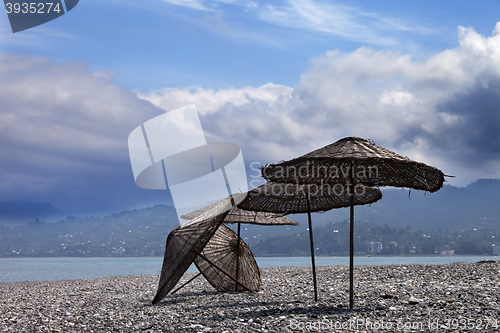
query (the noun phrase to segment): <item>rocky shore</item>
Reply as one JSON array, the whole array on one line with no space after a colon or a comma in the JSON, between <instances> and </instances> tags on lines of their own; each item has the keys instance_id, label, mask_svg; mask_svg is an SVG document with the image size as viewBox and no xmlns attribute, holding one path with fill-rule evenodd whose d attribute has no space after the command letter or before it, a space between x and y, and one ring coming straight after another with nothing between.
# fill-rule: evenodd
<instances>
[{"instance_id":1,"label":"rocky shore","mask_svg":"<svg viewBox=\"0 0 500 333\"><path fill-rule=\"evenodd\" d=\"M306 267L286 267L262 269L262 289L256 293L220 293L213 289L201 276L175 294L169 295L158 305L152 306L151 301L156 291L158 276L123 276L84 280L72 280L41 282L0 283L0 332L318 332L459 332L463 331L500 332L500 261L489 261L472 264L458 263L446 265L413 265L355 266L355 309L348 311L348 266L318 267L318 285L320 289L320 301L314 304L313 297L311 269ZM195 274L184 274L179 285Z\"/></svg>"}]
</instances>

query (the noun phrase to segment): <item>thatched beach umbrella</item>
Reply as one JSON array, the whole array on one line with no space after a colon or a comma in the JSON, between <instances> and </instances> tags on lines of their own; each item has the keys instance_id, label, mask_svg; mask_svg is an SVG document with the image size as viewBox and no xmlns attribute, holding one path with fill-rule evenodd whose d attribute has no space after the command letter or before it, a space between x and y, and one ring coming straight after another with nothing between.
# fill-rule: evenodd
<instances>
[{"instance_id":1,"label":"thatched beach umbrella","mask_svg":"<svg viewBox=\"0 0 500 333\"><path fill-rule=\"evenodd\" d=\"M244 243L241 239L240 234L241 230L240 229L241 223L264 225L290 225L297 226L298 223L279 214L266 212L250 211L240 209L235 206L233 207L226 216L223 223L237 223L238 225L236 243L241 245L234 247L235 264L234 275L237 281L241 278L239 273L243 271L243 276L247 274L253 274L250 272L246 272L239 267L240 263L240 252ZM193 219L211 210L222 202L227 205L234 205L235 199L238 203L241 198L246 196L246 194L235 194L219 201L187 214L180 216L184 219ZM236 291L241 290L236 283L234 290ZM209 280L210 274L204 275L211 284L213 283ZM219 264L216 257L213 262ZM223 269L226 266L222 265Z\"/></svg>"},{"instance_id":2,"label":"thatched beach umbrella","mask_svg":"<svg viewBox=\"0 0 500 333\"><path fill-rule=\"evenodd\" d=\"M445 175L435 167L411 160L385 148L378 146L372 141L356 137L347 137L324 147L294 159L276 164L267 165L261 169L262 175L266 180L283 183L315 184L320 185L327 183L343 183L349 185L350 193L354 192L355 186L383 186L404 187L431 192L439 190L443 185ZM351 195L350 218L350 307L353 308L353 253L354 231L354 198Z\"/></svg>"},{"instance_id":3,"label":"thatched beach umbrella","mask_svg":"<svg viewBox=\"0 0 500 333\"><path fill-rule=\"evenodd\" d=\"M310 207L310 212L324 212L336 208L348 207L350 204L350 195L343 191L344 185L333 186L329 184L323 184L321 187L314 184L285 184L273 182L267 182L248 192L246 198L236 206L244 211L255 211L272 213L289 214L308 213L308 200ZM354 205L362 205L374 203L382 198L382 194L379 189L368 187L356 189L354 200Z\"/></svg>"},{"instance_id":4,"label":"thatched beach umbrella","mask_svg":"<svg viewBox=\"0 0 500 333\"><path fill-rule=\"evenodd\" d=\"M267 210L259 211L254 209L250 210L241 209L235 206L230 210L224 219L224 223L243 223L261 225L287 225L298 226L298 223L278 213ZM198 217L202 214L212 209L217 204L224 202L228 205L231 204L229 196L215 203L181 216L182 219L188 219L190 220ZM249 194L254 192L250 191Z\"/></svg>"},{"instance_id":5,"label":"thatched beach umbrella","mask_svg":"<svg viewBox=\"0 0 500 333\"><path fill-rule=\"evenodd\" d=\"M162 299L170 292L194 260L204 248L219 227L230 210L230 206L228 207L226 202L219 202L219 204L214 206L211 210L205 212L194 219L174 229L168 236L166 246L163 264L158 287L157 292L152 302L154 304L158 303Z\"/></svg>"},{"instance_id":6,"label":"thatched beach umbrella","mask_svg":"<svg viewBox=\"0 0 500 333\"><path fill-rule=\"evenodd\" d=\"M308 218L309 230L314 292L314 300L318 300L315 263L312 225L311 212L316 212L327 211L335 208L348 207L351 203L351 198L346 192L342 190L344 185L340 184L324 184L319 186L315 184L288 184L268 182L250 191L243 201L238 204L238 207L247 210L252 210L287 214L308 213ZM358 188L353 197L355 205L361 205L374 203L382 198L382 194L380 190L369 187Z\"/></svg>"},{"instance_id":7,"label":"thatched beach umbrella","mask_svg":"<svg viewBox=\"0 0 500 333\"><path fill-rule=\"evenodd\" d=\"M236 276L237 264L237 260L239 260L238 266L242 273L238 280L253 291L258 291L261 285L261 281L259 268L251 251L241 238L238 246L238 238L236 233L230 228L222 224L214 235L210 240L201 253L211 261L215 263L226 272L233 276ZM198 256L193 260L198 269L212 286L219 291L244 291L245 289L213 266L207 261ZM240 246L239 253L237 257L237 247Z\"/></svg>"}]
</instances>

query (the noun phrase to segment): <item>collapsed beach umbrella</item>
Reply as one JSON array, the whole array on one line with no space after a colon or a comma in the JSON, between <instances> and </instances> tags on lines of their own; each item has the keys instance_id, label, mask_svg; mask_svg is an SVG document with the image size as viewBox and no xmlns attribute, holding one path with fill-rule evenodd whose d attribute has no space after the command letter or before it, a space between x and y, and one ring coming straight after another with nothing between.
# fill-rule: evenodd
<instances>
[{"instance_id":1,"label":"collapsed beach umbrella","mask_svg":"<svg viewBox=\"0 0 500 333\"><path fill-rule=\"evenodd\" d=\"M162 299L170 292L194 260L201 252L223 222L230 209L226 202L221 202L213 206L211 210L205 212L194 219L174 229L168 236L166 246L163 264L158 287L157 292L152 302L154 304L158 303Z\"/></svg>"},{"instance_id":2,"label":"collapsed beach umbrella","mask_svg":"<svg viewBox=\"0 0 500 333\"><path fill-rule=\"evenodd\" d=\"M372 141L356 137L348 137L297 158L280 163L264 166L261 170L262 175L266 180L283 183L294 183L323 185L327 183L341 183L348 184L350 193L354 193L354 188L358 186L383 186L404 187L432 192L439 190L443 185L445 175L435 167L411 160L385 148L378 146ZM354 197L351 195L350 214L350 294L349 307L353 309L353 263L354 223Z\"/></svg>"},{"instance_id":3,"label":"collapsed beach umbrella","mask_svg":"<svg viewBox=\"0 0 500 333\"><path fill-rule=\"evenodd\" d=\"M236 276L237 265L242 274L239 277L239 281L245 285L253 291L257 291L260 289L261 281L259 268L251 251L242 239L239 240L239 251L237 250L238 244L238 238L236 233L230 228L222 224L214 235L210 240L201 253L208 259L215 263L227 273L233 276ZM212 265L207 261L198 256L193 260L198 269L212 286L219 291L244 291L244 288ZM239 264L236 263L239 259Z\"/></svg>"},{"instance_id":4,"label":"collapsed beach umbrella","mask_svg":"<svg viewBox=\"0 0 500 333\"><path fill-rule=\"evenodd\" d=\"M234 270L234 276L236 280L240 280L240 273L244 273L241 276L254 275L250 269L247 273L245 266L240 269L240 252L246 245L241 239L240 234L241 230L240 229L241 223L264 225L290 225L297 226L298 223L280 214L265 212L243 210L233 206L232 208L226 216L224 220L225 223L237 223L238 227L236 237L236 244L241 244L229 247L234 250L235 265ZM182 219L193 219L211 210L222 202L228 205L234 205L234 200L239 203L241 197L246 197L246 194L235 194L219 201L187 214L181 216ZM213 274L203 274L212 285L220 283L216 281L212 282L210 279ZM214 263L219 264L219 257L206 257ZM234 284L234 291L244 290L238 284ZM228 269L229 272L233 272L231 265ZM226 267L224 262L222 262L222 268Z\"/></svg>"},{"instance_id":5,"label":"collapsed beach umbrella","mask_svg":"<svg viewBox=\"0 0 500 333\"><path fill-rule=\"evenodd\" d=\"M268 182L250 191L243 201L238 204L238 207L245 210L250 210L288 214L307 213L308 217L309 230L314 292L314 300L318 300L312 225L311 212L316 212L327 211L335 208L348 207L351 203L351 198L347 192L343 190L344 185L340 184L324 184L319 186L315 184L285 184L272 182ZM382 194L380 190L369 187L358 188L353 197L355 205L361 205L374 203L382 198Z\"/></svg>"},{"instance_id":6,"label":"collapsed beach umbrella","mask_svg":"<svg viewBox=\"0 0 500 333\"><path fill-rule=\"evenodd\" d=\"M224 223L242 223L262 225L287 225L298 226L298 223L286 217L279 213L273 212L270 210L259 211L254 209L250 210L241 209L236 206L230 210L224 219ZM230 196L215 203L181 216L182 219L188 219L190 220L198 217L213 208L217 204L224 202L228 205L231 205ZM250 191L249 194L254 192Z\"/></svg>"}]
</instances>

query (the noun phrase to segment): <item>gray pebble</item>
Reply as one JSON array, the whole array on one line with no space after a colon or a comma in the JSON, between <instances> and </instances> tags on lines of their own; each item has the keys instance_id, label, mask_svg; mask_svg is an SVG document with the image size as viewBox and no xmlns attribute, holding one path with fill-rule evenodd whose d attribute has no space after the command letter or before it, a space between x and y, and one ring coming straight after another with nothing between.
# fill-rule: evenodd
<instances>
[{"instance_id":1,"label":"gray pebble","mask_svg":"<svg viewBox=\"0 0 500 333\"><path fill-rule=\"evenodd\" d=\"M168 295L156 306L151 305L158 283L158 276L122 276L85 280L73 280L38 282L0 283L0 332L232 332L291 332L308 331L304 325L335 324L341 325L354 321L366 325L357 329L323 329L327 331L391 332L396 331L435 332L445 330L446 319L466 319L475 323L490 321L494 326L491 331L500 330L500 266L498 261L472 264L458 263L446 265L403 265L355 266L355 310L348 310L349 289L348 268L340 266L317 267L318 286L321 290L318 303L314 303L311 271L310 267L279 267L262 269L262 287L258 293L220 293L213 289L201 276L174 295ZM393 323L394 329L365 326L383 323ZM179 285L191 278L195 273L184 274ZM395 329L397 324L415 326ZM436 323L437 330L427 326Z\"/></svg>"}]
</instances>

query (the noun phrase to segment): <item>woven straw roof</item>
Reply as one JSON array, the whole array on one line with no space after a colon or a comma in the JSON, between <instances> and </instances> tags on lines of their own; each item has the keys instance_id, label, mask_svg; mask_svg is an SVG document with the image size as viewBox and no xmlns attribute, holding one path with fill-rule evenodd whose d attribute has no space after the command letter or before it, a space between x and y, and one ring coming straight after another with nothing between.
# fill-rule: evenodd
<instances>
[{"instance_id":1,"label":"woven straw roof","mask_svg":"<svg viewBox=\"0 0 500 333\"><path fill-rule=\"evenodd\" d=\"M187 220L191 220L199 216L204 213L213 209L219 206L223 203L229 207L229 210L232 206L231 197L229 196L225 198L224 198L206 206L186 214L180 216L181 219ZM241 195L242 194L237 194L233 195L234 200L237 202Z\"/></svg>"},{"instance_id":2,"label":"woven straw roof","mask_svg":"<svg viewBox=\"0 0 500 333\"><path fill-rule=\"evenodd\" d=\"M242 223L264 225L289 225L298 226L298 223L280 214L269 212L255 211L251 211L240 209L236 207L233 207L224 220L224 223Z\"/></svg>"},{"instance_id":3,"label":"woven straw roof","mask_svg":"<svg viewBox=\"0 0 500 333\"><path fill-rule=\"evenodd\" d=\"M181 216L182 219L187 220L186 224L195 223L204 219L208 218L208 216L220 213L224 211L229 211L233 208L233 204L230 197L226 197L202 208L197 210ZM232 196L235 198L240 198L237 196Z\"/></svg>"},{"instance_id":4,"label":"woven straw roof","mask_svg":"<svg viewBox=\"0 0 500 333\"><path fill-rule=\"evenodd\" d=\"M237 234L230 228L222 224L203 250L202 254L215 263L225 271L234 277L236 276L237 240ZM239 271L238 280L255 292L259 290L261 283L260 270L251 251L247 245L240 238L239 265ZM195 264L211 285L219 291L235 291L235 282L199 256L194 259ZM238 291L246 291L243 287L238 284Z\"/></svg>"},{"instance_id":5,"label":"woven straw roof","mask_svg":"<svg viewBox=\"0 0 500 333\"><path fill-rule=\"evenodd\" d=\"M303 213L307 212L307 194L310 190L310 200L311 212L327 211L334 208L348 207L350 204L350 197L346 188L341 191L339 185L334 187L327 184L322 186L310 185L284 184L271 182L267 182L249 192L245 199L237 206L243 209L265 212L274 212L286 214L290 214ZM359 186L355 188L354 205L361 205L374 203L382 198L382 193L378 189L365 186Z\"/></svg>"},{"instance_id":6,"label":"woven straw roof","mask_svg":"<svg viewBox=\"0 0 500 333\"><path fill-rule=\"evenodd\" d=\"M291 225L296 226L300 224L278 213L266 212L251 211L240 209L236 207L233 207L228 214L224 220L224 223L242 223L264 225ZM194 218L214 207L217 203L221 204L219 200L218 202L202 208L198 210L181 216L181 218L185 219ZM230 205L230 197L225 198L220 201L225 201Z\"/></svg>"},{"instance_id":7,"label":"woven straw roof","mask_svg":"<svg viewBox=\"0 0 500 333\"><path fill-rule=\"evenodd\" d=\"M173 230L168 236L166 246L163 264L157 292L152 302L154 304L160 302L173 288L194 260L197 255L194 251L201 252L222 223L229 211L223 201L205 213Z\"/></svg>"},{"instance_id":8,"label":"woven straw roof","mask_svg":"<svg viewBox=\"0 0 500 333\"><path fill-rule=\"evenodd\" d=\"M347 137L336 142L294 159L280 163L268 165L261 168L262 175L266 180L283 183L325 183L348 182L351 162L353 160L355 173L354 182L372 186L384 186L405 187L432 192L439 190L443 186L444 174L436 168L422 163L411 160L387 149L381 147L366 139L355 137Z\"/></svg>"}]
</instances>

